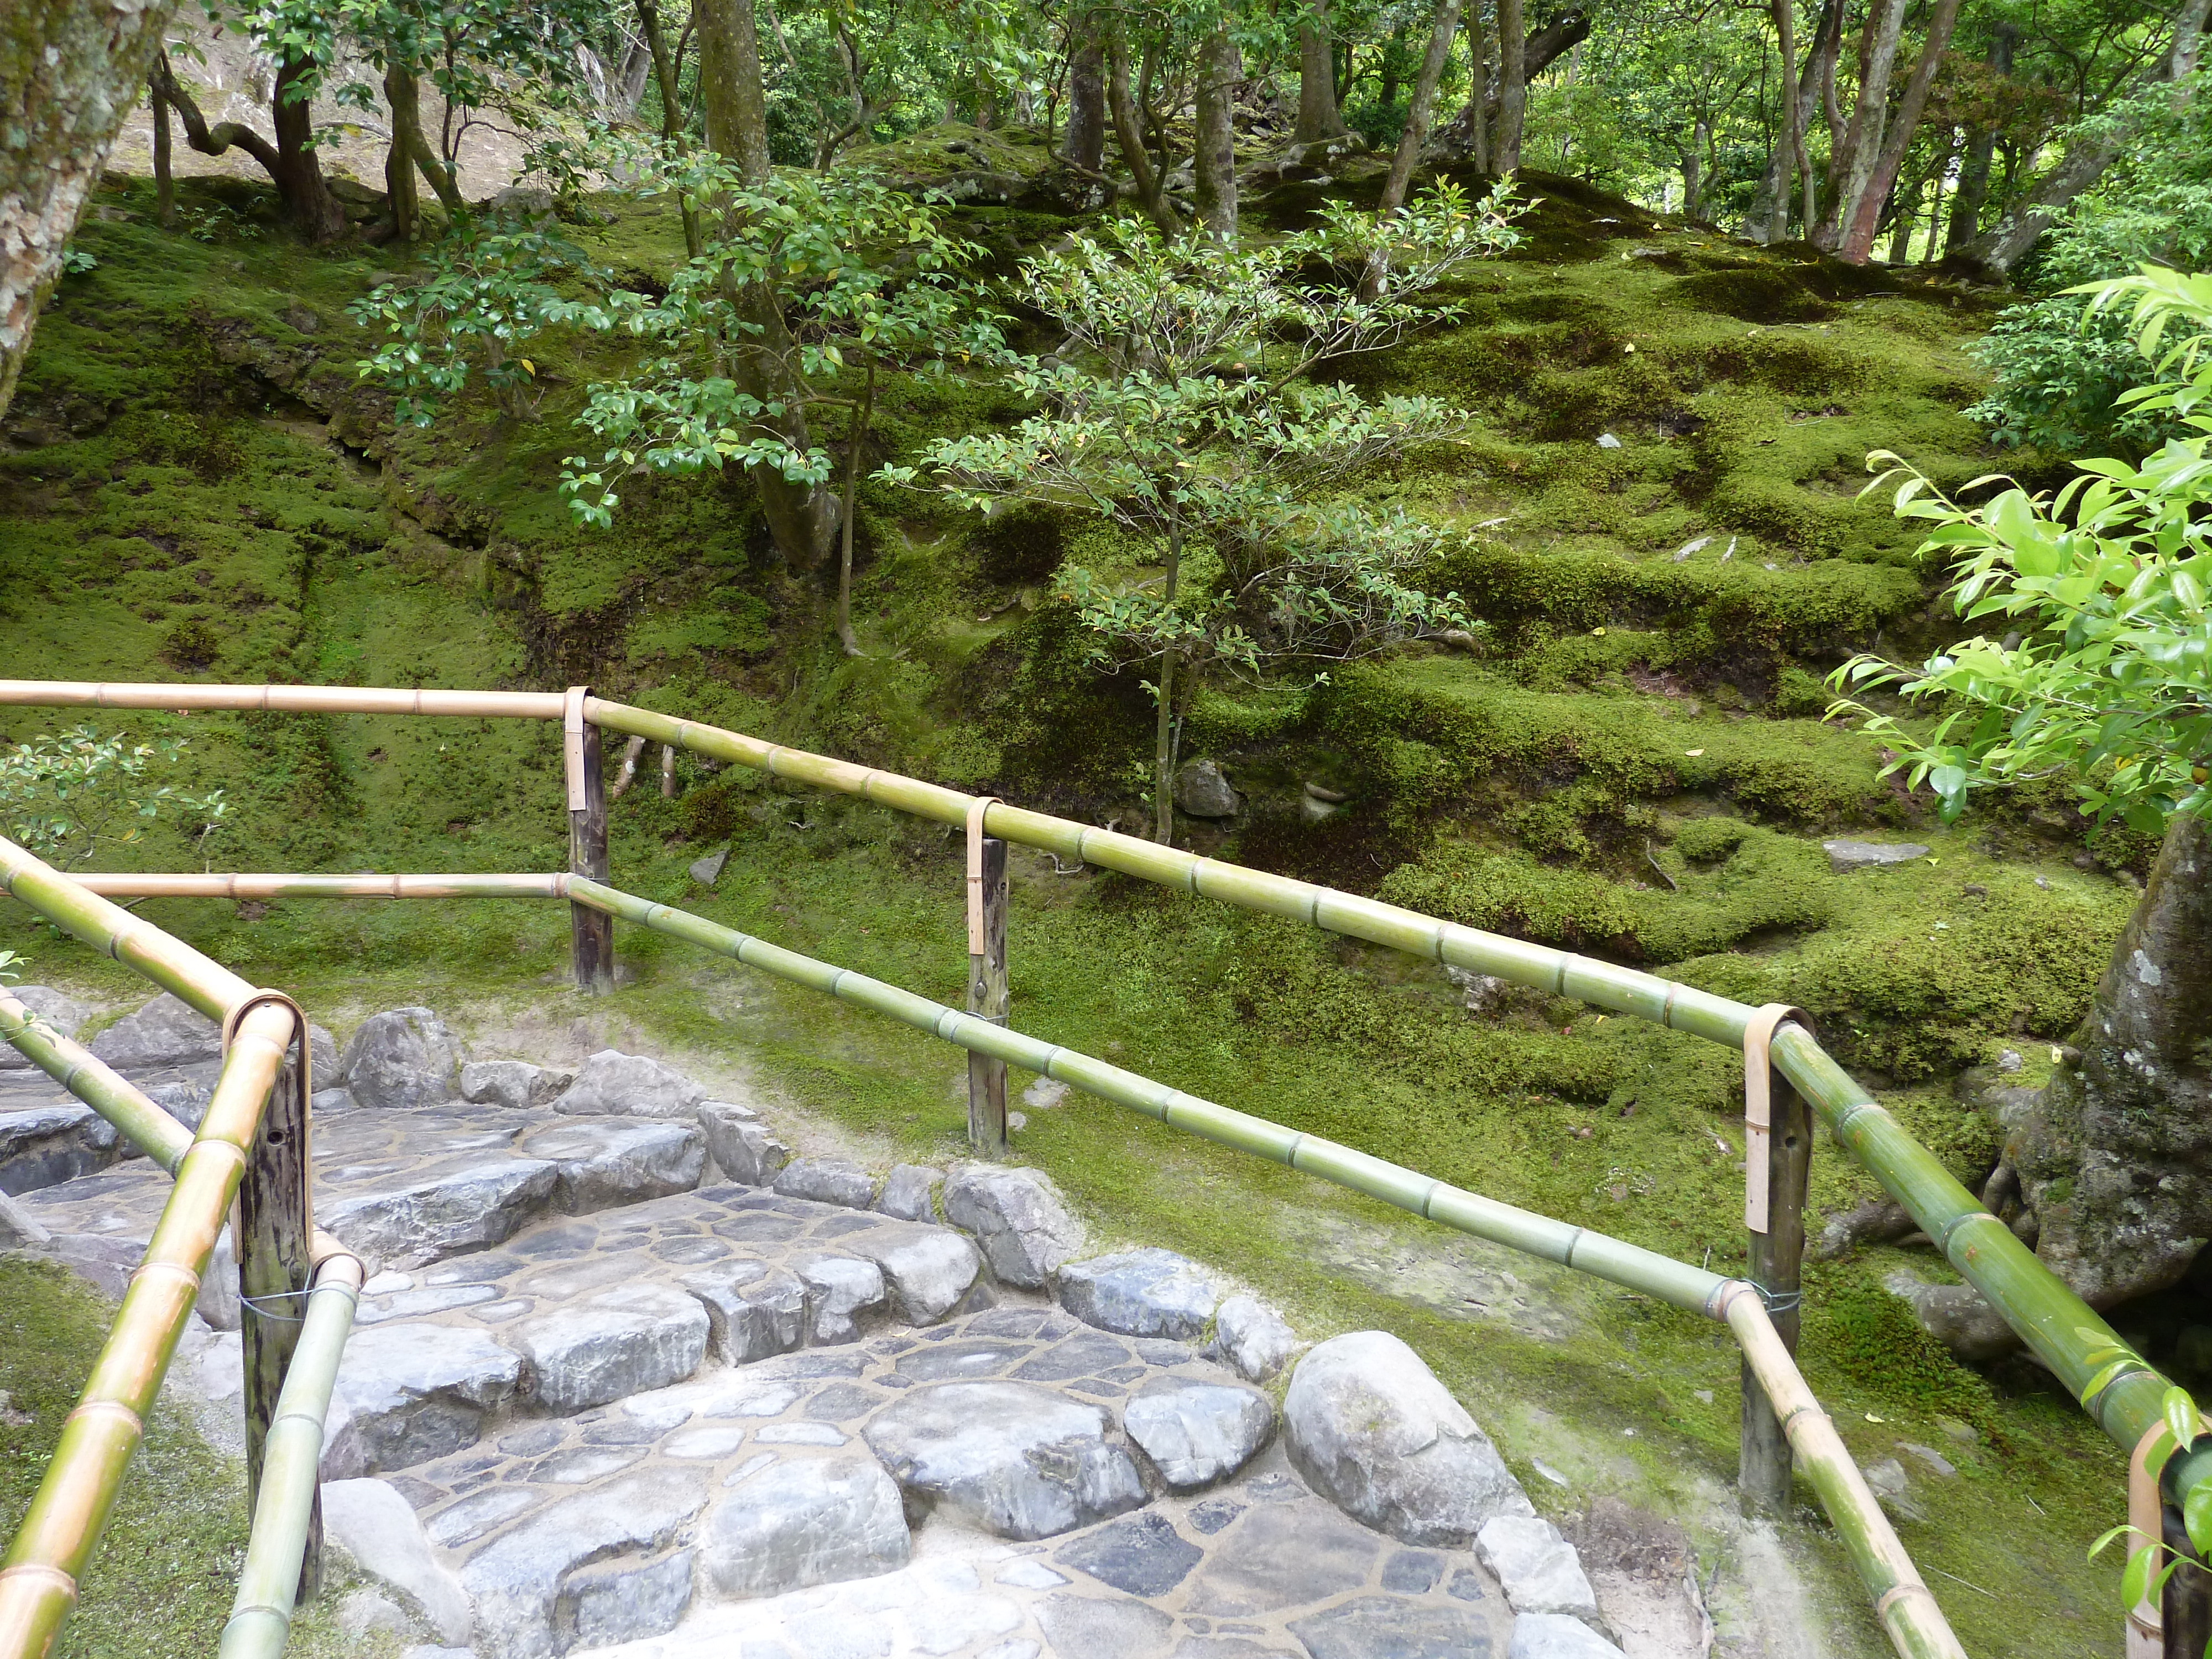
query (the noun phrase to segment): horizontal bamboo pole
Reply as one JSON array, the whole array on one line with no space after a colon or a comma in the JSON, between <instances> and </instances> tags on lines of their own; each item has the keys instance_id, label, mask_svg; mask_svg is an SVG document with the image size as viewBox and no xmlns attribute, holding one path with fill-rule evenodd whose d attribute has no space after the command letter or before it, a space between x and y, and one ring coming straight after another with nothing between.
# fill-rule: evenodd
<instances>
[{"instance_id":1,"label":"horizontal bamboo pole","mask_svg":"<svg viewBox=\"0 0 2212 1659\"><path fill-rule=\"evenodd\" d=\"M1743 1004L1649 974L1450 923L1376 901L1212 860L996 801L984 811L987 834L1244 908L1297 921L1739 1047L1753 1010ZM1772 1044L1773 1060L1844 1143L1936 1241L1953 1266L1990 1302L2079 1399L2099 1368L2089 1356L2120 1341L2109 1325L1988 1212L1798 1025L1784 1025ZM835 789L947 823L964 823L975 797L631 706L592 699L586 716L604 727L682 747L811 787ZM2130 1449L2156 1418L2166 1381L2149 1367L2130 1367L2085 1405L2115 1441ZM2212 1449L2194 1455L2173 1478L2188 1488L2212 1480Z\"/></svg>"},{"instance_id":2,"label":"horizontal bamboo pole","mask_svg":"<svg viewBox=\"0 0 2212 1659\"><path fill-rule=\"evenodd\" d=\"M1725 1278L1615 1239L1478 1195L1322 1138L1303 1133L1169 1087L1104 1061L1031 1036L867 976L792 951L701 917L572 876L568 892L572 901L729 957L765 972L883 1014L951 1043L1048 1076L1188 1132L1282 1163L1455 1228L1611 1280L1692 1312L1710 1313Z\"/></svg>"},{"instance_id":3,"label":"horizontal bamboo pole","mask_svg":"<svg viewBox=\"0 0 2212 1659\"><path fill-rule=\"evenodd\" d=\"M78 874L73 878L87 890L107 898L189 897L265 900L294 897L437 898L491 896L558 896L565 873L461 874L183 874L132 872Z\"/></svg>"},{"instance_id":4,"label":"horizontal bamboo pole","mask_svg":"<svg viewBox=\"0 0 2212 1659\"><path fill-rule=\"evenodd\" d=\"M219 1659L280 1659L288 1642L319 1481L326 1420L340 1359L351 1328L365 1271L359 1258L343 1249L322 1256L306 1307L302 1328L288 1369L264 1447L262 1474L248 1547L232 1613L221 1638Z\"/></svg>"},{"instance_id":5,"label":"horizontal bamboo pole","mask_svg":"<svg viewBox=\"0 0 2212 1659\"><path fill-rule=\"evenodd\" d=\"M1898 1653L1906 1659L1966 1659L1965 1651L1828 1417L1819 1404L1776 1329L1756 1286L1737 1280L1723 1293L1721 1310L1784 1428L1800 1468L1809 1479L1863 1582L1875 1599L1875 1611Z\"/></svg>"},{"instance_id":6,"label":"horizontal bamboo pole","mask_svg":"<svg viewBox=\"0 0 2212 1659\"><path fill-rule=\"evenodd\" d=\"M189 711L263 711L305 713L558 719L562 712L561 693L392 689L282 684L254 685L0 680L0 705L72 707Z\"/></svg>"},{"instance_id":7,"label":"horizontal bamboo pole","mask_svg":"<svg viewBox=\"0 0 2212 1659\"><path fill-rule=\"evenodd\" d=\"M191 1131L87 1049L40 1022L17 999L0 989L0 1036L116 1127L163 1170L173 1175L192 1140Z\"/></svg>"},{"instance_id":8,"label":"horizontal bamboo pole","mask_svg":"<svg viewBox=\"0 0 2212 1659\"><path fill-rule=\"evenodd\" d=\"M0 1659L39 1659L51 1651L119 1490L235 1194L270 1090L295 1035L295 1019L289 1006L264 1001L241 1018L199 1132L179 1165L173 1187L76 1407L66 1419L44 1479L0 1566Z\"/></svg>"},{"instance_id":9,"label":"horizontal bamboo pole","mask_svg":"<svg viewBox=\"0 0 2212 1659\"><path fill-rule=\"evenodd\" d=\"M4 890L87 944L139 972L208 1017L221 1021L255 991L250 983L196 950L93 893L4 837L0 837L0 890Z\"/></svg>"}]
</instances>

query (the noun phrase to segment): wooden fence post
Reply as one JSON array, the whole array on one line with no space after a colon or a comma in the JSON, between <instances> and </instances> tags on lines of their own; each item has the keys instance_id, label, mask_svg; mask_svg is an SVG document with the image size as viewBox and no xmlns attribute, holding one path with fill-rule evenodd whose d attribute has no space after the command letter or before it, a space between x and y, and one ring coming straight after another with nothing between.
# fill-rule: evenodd
<instances>
[{"instance_id":1,"label":"wooden fence post","mask_svg":"<svg viewBox=\"0 0 2212 1659\"><path fill-rule=\"evenodd\" d=\"M983 816L993 798L976 800L968 816L967 860L967 907L969 940L968 1011L1002 1025L1007 1023L1011 1004L1006 948L1008 895L1007 842L983 834ZM1002 1156L1007 1150L1007 1068L1005 1060L969 1052L969 1134L971 1148L987 1156Z\"/></svg>"},{"instance_id":2,"label":"wooden fence post","mask_svg":"<svg viewBox=\"0 0 2212 1659\"><path fill-rule=\"evenodd\" d=\"M1745 1033L1746 1079L1746 1221L1748 1235L1747 1278L1761 1292L1776 1332L1793 1355L1799 1340L1804 1224L1813 1134L1811 1110L1771 1061L1772 1033L1786 1019L1812 1027L1801 1010L1771 1004L1755 1012ZM1740 1498L1747 1510L1778 1513L1787 1510L1791 1493L1794 1460L1783 1425L1747 1362L1742 1369L1739 1482Z\"/></svg>"},{"instance_id":3,"label":"wooden fence post","mask_svg":"<svg viewBox=\"0 0 2212 1659\"><path fill-rule=\"evenodd\" d=\"M607 803L602 769L599 728L586 720L584 710L589 687L570 687L564 705L564 761L570 828L570 872L602 883L610 878ZM589 993L609 990L613 983L613 919L604 913L572 902L572 958L576 987Z\"/></svg>"},{"instance_id":4,"label":"wooden fence post","mask_svg":"<svg viewBox=\"0 0 2212 1659\"><path fill-rule=\"evenodd\" d=\"M266 1443L283 1381L300 1335L313 1275L308 1104L312 1091L310 1047L305 1016L287 996L264 991L239 1006L225 1024L225 1048L246 1012L263 1002L280 1003L295 1012L294 1056L277 1075L239 1188L230 1221L240 1291L249 1515L258 1498ZM323 1529L319 1494L309 1518L298 1595L304 1601L320 1587Z\"/></svg>"}]
</instances>

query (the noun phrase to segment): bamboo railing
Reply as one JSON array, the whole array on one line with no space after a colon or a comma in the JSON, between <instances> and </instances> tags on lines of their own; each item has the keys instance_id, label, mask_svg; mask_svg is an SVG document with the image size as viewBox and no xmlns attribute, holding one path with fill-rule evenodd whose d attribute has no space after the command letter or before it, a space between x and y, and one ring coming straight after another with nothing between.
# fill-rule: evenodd
<instances>
[{"instance_id":1,"label":"bamboo railing","mask_svg":"<svg viewBox=\"0 0 2212 1659\"><path fill-rule=\"evenodd\" d=\"M295 1044L304 1055L307 1033L289 1001L272 998L184 944L79 886L11 842L0 838L0 888L106 954L128 964L225 1026L226 1054L210 1103L195 1134L78 1045L42 1028L14 997L0 997L0 1035L112 1122L173 1176L174 1184L91 1375L64 1427L37 1493L0 1563L0 1656L28 1659L51 1652L116 1499L234 1198L264 1224L242 1227L234 1241L242 1285L281 1283L293 1263L270 1259L258 1241L306 1233L307 1136L264 1136L264 1116ZM295 1333L250 1307L244 1310L249 1431L252 1430L256 1378L281 1376L295 1348ZM261 1458L250 1462L249 1482L281 1522L272 1531L298 1534L303 1562L319 1535L319 1486L260 1491ZM280 1215L288 1198L297 1201L295 1229Z\"/></svg>"},{"instance_id":2,"label":"bamboo railing","mask_svg":"<svg viewBox=\"0 0 2212 1659\"><path fill-rule=\"evenodd\" d=\"M567 727L572 871L564 890L576 915L580 983L604 983L605 957L587 955L585 911L619 914L646 904L604 884L605 799L599 767L583 762L602 729L748 767L793 783L842 793L891 808L1263 914L1273 915L1647 1020L1734 1048L1743 1044L1762 1011L1650 974L1461 926L1369 898L1238 866L694 721L594 697L580 687L565 694L0 681L0 704L172 709L261 709L322 713L562 719ZM1802 1098L2119 1444L2132 1450L2160 1419L2167 1380L2139 1359L2108 1365L2112 1351L2127 1352L2112 1329L1984 1207L1796 1022L1772 1030L1770 1054L1778 1078ZM2212 1485L2212 1441L2179 1452L2164 1469L2165 1487L2176 1504ZM406 896L410 880L448 883L456 878L161 878L169 881L364 883L362 895ZM1340 1179L1328 1165L1340 1153L1348 1174L1364 1155L1322 1143L1311 1151L1315 1172ZM1790 1404L1766 1390L1793 1446L1811 1396ZM493 878L468 890L533 895L538 877ZM1189 1127L1224 1123L1188 1097L1175 1097ZM821 964L834 995L860 977ZM1877 1589L1885 1616L1919 1598ZM1751 1367L1764 1342L1738 1328ZM911 994L884 986L884 1012ZM1864 1575L1884 1571L1880 1559L1854 1557ZM686 938L715 925L689 917ZM979 1032L973 1050L996 1054ZM333 884L292 890L339 892Z\"/></svg>"}]
</instances>

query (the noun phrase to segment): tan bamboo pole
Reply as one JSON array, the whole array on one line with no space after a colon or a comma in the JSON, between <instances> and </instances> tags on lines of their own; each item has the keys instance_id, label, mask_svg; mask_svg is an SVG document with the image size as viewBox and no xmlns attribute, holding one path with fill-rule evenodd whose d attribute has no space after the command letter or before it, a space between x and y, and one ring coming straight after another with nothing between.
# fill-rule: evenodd
<instances>
[{"instance_id":1,"label":"tan bamboo pole","mask_svg":"<svg viewBox=\"0 0 2212 1659\"><path fill-rule=\"evenodd\" d=\"M1772 1322L1755 1285L1736 1280L1722 1294L1718 1310L1736 1339L1790 1439L1796 1464L1810 1480L1862 1582L1874 1596L1878 1616L1897 1651L1906 1659L1966 1659L1964 1650L1830 1419L1805 1382Z\"/></svg>"},{"instance_id":2,"label":"tan bamboo pole","mask_svg":"<svg viewBox=\"0 0 2212 1659\"><path fill-rule=\"evenodd\" d=\"M250 873L178 874L155 872L78 873L71 878L87 890L106 898L210 897L235 900L268 900L296 897L427 898L556 896L561 877L552 873L429 874L409 875Z\"/></svg>"},{"instance_id":3,"label":"tan bamboo pole","mask_svg":"<svg viewBox=\"0 0 2212 1659\"><path fill-rule=\"evenodd\" d=\"M239 1183L264 1106L295 1030L294 1013L281 1004L264 1003L242 1018L200 1129L182 1162L141 1267L133 1275L118 1315L76 1408L65 1421L46 1474L0 1566L0 1659L36 1659L51 1652L120 1487Z\"/></svg>"},{"instance_id":4,"label":"tan bamboo pole","mask_svg":"<svg viewBox=\"0 0 2212 1659\"><path fill-rule=\"evenodd\" d=\"M166 1171L173 1175L193 1139L191 1130L82 1047L44 1025L15 997L0 989L0 1036L115 1127Z\"/></svg>"},{"instance_id":5,"label":"tan bamboo pole","mask_svg":"<svg viewBox=\"0 0 2212 1659\"><path fill-rule=\"evenodd\" d=\"M350 1251L320 1251L313 1289L307 1298L301 1329L266 1438L262 1474L247 1550L230 1619L222 1633L219 1659L280 1659L289 1638L319 1491L319 1465L331 1392L363 1281L364 1266Z\"/></svg>"},{"instance_id":6,"label":"tan bamboo pole","mask_svg":"<svg viewBox=\"0 0 2212 1659\"><path fill-rule=\"evenodd\" d=\"M75 707L191 711L267 711L305 713L559 719L563 701L560 693L362 688L279 684L254 685L0 680L0 705Z\"/></svg>"}]
</instances>

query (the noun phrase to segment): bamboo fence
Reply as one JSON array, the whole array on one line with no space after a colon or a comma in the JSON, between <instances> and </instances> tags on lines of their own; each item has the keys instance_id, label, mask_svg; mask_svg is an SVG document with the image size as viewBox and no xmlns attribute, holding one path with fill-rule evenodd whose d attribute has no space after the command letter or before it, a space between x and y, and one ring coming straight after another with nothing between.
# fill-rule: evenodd
<instances>
[{"instance_id":1,"label":"bamboo fence","mask_svg":"<svg viewBox=\"0 0 2212 1659\"><path fill-rule=\"evenodd\" d=\"M0 1565L0 1656L25 1659L51 1651L114 1503L252 1153L264 1110L295 1035L305 1039L289 1006L257 999L252 987L197 951L68 880L13 843L0 838L0 888L218 1020L243 1007L201 1127L171 1166L175 1182L78 1403L66 1420L40 1486ZM156 1157L175 1149L176 1133L145 1115L167 1115L71 1043L65 1048L21 1017L21 1005L10 997L14 1012L3 1018L12 1041L51 1073L58 1066L85 1086L79 1097L118 1109L118 1123Z\"/></svg>"},{"instance_id":2,"label":"bamboo fence","mask_svg":"<svg viewBox=\"0 0 2212 1659\"><path fill-rule=\"evenodd\" d=\"M1475 930L1377 901L1248 868L674 716L583 696L582 717L592 725L957 826L975 817L981 833L1262 914L1273 915L1642 1018L1737 1048L1757 1010L1650 974ZM2132 1358L2093 1388L2112 1351L2128 1352L2113 1330L1987 1211L1798 1024L1784 1023L1772 1037L1772 1062L1837 1136L2118 1444L2132 1449L2160 1418L2166 1379ZM1170 1122L1352 1184L1373 1176L1378 1195L1399 1203L1418 1188L1433 1218L1471 1231L1531 1227L1575 1266L1610 1277L1640 1270L1618 1241L1561 1243L1572 1228L1462 1193L1345 1149L1135 1079L1155 1094L1123 1101ZM325 713L562 718L577 694L0 681L0 704L178 709L284 709ZM903 1018L922 1008L979 1026L969 1048L1045 1070L990 1044L1016 1034L846 971L795 957L789 977L855 1001L862 988L879 1011ZM574 875L559 890L578 905L607 910L652 927L720 948L701 932L715 927ZM2175 1501L2212 1484L2212 1443L2178 1455L2165 1474ZM1106 1079L1097 1061L1061 1053L1052 1074L1086 1089ZM162 983L163 952L149 940L131 940L131 961ZM240 878L234 880L364 880L402 897L408 877L362 878ZM1881 1592L1884 1618L1896 1637L1893 1613L1920 1597ZM752 939L754 965L767 968L776 948ZM1807 1414L1775 1399L1786 1425Z\"/></svg>"}]
</instances>

